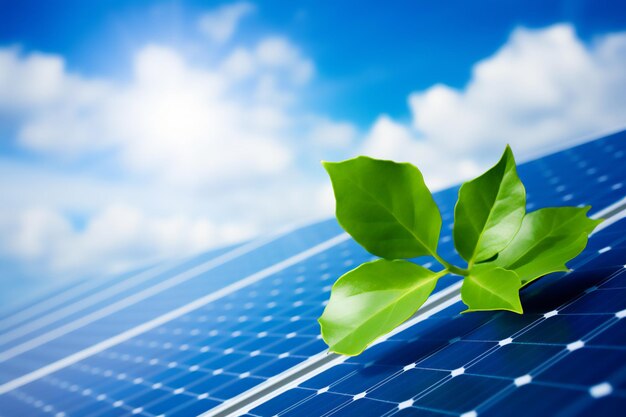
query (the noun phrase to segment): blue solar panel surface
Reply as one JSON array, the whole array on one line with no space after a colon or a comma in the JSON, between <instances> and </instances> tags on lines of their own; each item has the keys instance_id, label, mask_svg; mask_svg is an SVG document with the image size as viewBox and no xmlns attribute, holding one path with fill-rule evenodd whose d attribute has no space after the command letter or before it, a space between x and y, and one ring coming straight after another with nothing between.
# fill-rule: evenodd
<instances>
[{"instance_id":1,"label":"blue solar panel surface","mask_svg":"<svg viewBox=\"0 0 626 417\"><path fill-rule=\"evenodd\" d=\"M219 264L205 271L202 265L197 266L197 272L192 269L183 270L179 265L165 276L158 279L167 282L175 281L177 285L166 285L150 282L138 291L118 300L111 304L110 300L103 301L105 307L94 311L92 307L77 312L73 315L65 318L49 332L44 332L36 336L45 343L33 343L29 340L26 344L0 352L2 367L0 374L0 384L40 367L123 332L197 299L199 295L212 293L229 284L236 282L245 277L340 233L339 227L331 220L311 226L305 227L282 236L235 258ZM93 311L92 317L87 315Z\"/></svg>"},{"instance_id":2,"label":"blue solar panel surface","mask_svg":"<svg viewBox=\"0 0 626 417\"><path fill-rule=\"evenodd\" d=\"M334 279L370 256L351 240L337 239L328 245L237 290L200 305L148 329L0 396L0 415L106 416L113 415L175 416L201 414L325 350L315 319L320 315ZM484 398L492 405L517 392L547 388L564 389L561 383L542 378L535 368L529 369L531 381L508 393L512 380L527 375L502 371L529 361L545 366L563 351L563 346L589 336L586 332L571 342L540 339L558 332L553 328L542 330L541 321L557 320L557 329L601 328L600 315L615 317L616 311L600 313L561 313L545 319L540 311L544 302L562 301L555 309L573 297L569 283L562 290L571 298L555 297L551 288L562 288L555 276L529 288L524 299L527 314L521 317L504 314L475 314L459 317L456 305L368 350L365 354L335 367L251 412L255 415L321 415L328 412L356 415L406 414L426 410L436 414L489 411L489 407L463 403L463 398ZM168 268L120 293L102 300L103 305L88 305L71 315L58 314L59 320L41 326L17 338L4 338L9 333L2 329L0 341L0 385L126 331L173 310L193 304L201 296L208 295L341 235L335 221L326 221L286 234L198 274L186 272L224 255L223 251ZM519 170L528 190L528 204L531 211L542 206L592 204L595 212L624 197L626 134L621 133L522 165ZM619 240L624 226L620 222L593 237L586 253L577 260L576 271L567 278L568 283L593 275L600 283L608 270L626 262ZM436 194L444 222L440 251L449 258L455 258L449 228L457 191L456 187ZM188 278L100 317L103 306L119 297L128 300L186 273ZM510 336L471 338L472 333L506 331L511 329ZM457 282L458 277L447 277L438 284L440 290ZM619 385L611 385L612 393L602 399L621 398ZM577 385L579 390L603 389L601 383ZM73 330L72 325L89 313L95 317ZM599 344L596 349L625 348L616 338L611 346ZM392 344L413 344L411 349L384 350ZM413 386L408 398L391 397ZM27 350L31 338L40 338L40 343ZM511 343L500 346L501 341L520 333ZM326 377L324 386L306 385ZM68 305L51 306L49 315ZM608 307L611 303L599 298L593 301ZM592 343L586 341L580 352L587 352ZM452 379L452 370L467 368ZM624 296L619 287L606 287ZM419 398L421 384L428 393ZM590 294L611 293L603 288ZM418 261L424 265L432 261L425 258ZM385 363L385 355L397 363ZM522 341L534 334L537 340ZM598 251L613 247L598 257ZM380 399L369 395L377 390ZM414 364L422 354L424 362ZM451 404L440 409L438 403ZM65 325L68 332L58 332Z\"/></svg>"},{"instance_id":3,"label":"blue solar panel surface","mask_svg":"<svg viewBox=\"0 0 626 417\"><path fill-rule=\"evenodd\" d=\"M118 300L135 293L142 288L159 283L176 274L207 262L235 248L226 247L204 253L191 259L168 264L145 268L105 279L86 279L63 287L51 293L45 298L38 298L15 310L10 314L5 314L0 321L0 330L2 334L0 341L0 349L4 350L17 345L33 337L66 323L71 322L72 318L81 317L92 311L96 311L114 301Z\"/></svg>"},{"instance_id":4,"label":"blue solar panel surface","mask_svg":"<svg viewBox=\"0 0 626 417\"><path fill-rule=\"evenodd\" d=\"M585 253L572 263L573 273L553 275L530 286L521 294L526 313L521 316L509 312L460 314L465 308L460 302L371 348L361 355L347 360L252 410L249 416L326 416L495 415L619 415L626 404L626 320L626 219L593 236Z\"/></svg>"}]
</instances>

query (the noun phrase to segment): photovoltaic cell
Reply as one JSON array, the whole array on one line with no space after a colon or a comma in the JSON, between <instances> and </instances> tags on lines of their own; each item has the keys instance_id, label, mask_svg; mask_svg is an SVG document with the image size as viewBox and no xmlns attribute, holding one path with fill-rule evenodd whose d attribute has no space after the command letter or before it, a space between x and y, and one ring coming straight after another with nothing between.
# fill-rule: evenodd
<instances>
[{"instance_id":1,"label":"photovoltaic cell","mask_svg":"<svg viewBox=\"0 0 626 417\"><path fill-rule=\"evenodd\" d=\"M213 408L325 350L317 323L335 278L371 257L351 240L347 240L147 331L0 396L0 415L94 416L125 415L196 415ZM560 286L560 276L554 275L530 286L524 293L525 315L477 313L460 317L458 304L368 350L362 355L334 367L252 411L253 415L321 415L326 412L339 415L409 415L419 410L421 415L489 410L488 403L497 403L520 372L531 372L548 363L576 337L589 337L585 330L606 323L598 316L616 314L602 312L562 314L547 318L543 317L545 306L559 299L559 306L577 297L571 286L566 285L558 297L545 300L544 285ZM335 221L325 221L293 233L191 279L32 348L0 364L3 381L7 381L50 363L218 290L341 233ZM624 132L522 165L518 168L528 190L528 205L531 210L544 206L591 204L594 212L624 197ZM567 282L595 277L599 283L625 258L617 249L622 232L615 224L591 239L588 250L571 265L577 270L568 276ZM456 260L450 232L457 187L435 194L444 222L440 247L444 257ZM520 387L554 386L556 396L569 389L532 375L531 382ZM615 310L620 295L598 301L588 299L589 309L596 303L604 304L608 310ZM540 341L501 343L513 335L532 337L535 327ZM618 389L612 386L612 394L596 402L609 410ZM440 280L438 290L455 283L460 278L451 276ZM166 280L190 267L179 266L177 272L167 272L159 279ZM548 324L549 319L563 320L557 331ZM617 347L618 335L603 342ZM607 284L625 281L618 273ZM433 268L431 259L423 258L417 261ZM556 340L548 343L540 339L548 334Z\"/></svg>"}]
</instances>

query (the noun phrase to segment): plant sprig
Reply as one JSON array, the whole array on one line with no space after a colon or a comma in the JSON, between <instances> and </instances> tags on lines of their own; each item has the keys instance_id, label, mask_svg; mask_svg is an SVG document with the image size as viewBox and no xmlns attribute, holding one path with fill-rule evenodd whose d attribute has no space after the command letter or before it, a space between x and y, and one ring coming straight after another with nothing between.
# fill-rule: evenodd
<instances>
[{"instance_id":1,"label":"plant sprig","mask_svg":"<svg viewBox=\"0 0 626 417\"><path fill-rule=\"evenodd\" d=\"M324 166L330 176L336 200L337 222L365 249L381 259L365 263L341 276L333 286L330 299L319 321L323 338L333 352L348 355L358 355L370 344L408 319L424 304L434 289L439 278L449 273L463 276L461 295L468 311L505 310L523 314L519 293L522 287L549 273L567 270L566 263L578 255L587 245L588 236L601 221L588 218L586 214L591 207L566 207L544 208L526 214L526 191L517 173L513 152L508 146L499 162L479 177L462 185L454 212L453 238L456 250L468 264L464 266L454 265L441 257L437 251L442 222L441 214L418 168L410 164L376 159L362 156L341 162L323 162ZM421 256L433 256L444 268L437 273L407 260Z\"/></svg>"}]
</instances>

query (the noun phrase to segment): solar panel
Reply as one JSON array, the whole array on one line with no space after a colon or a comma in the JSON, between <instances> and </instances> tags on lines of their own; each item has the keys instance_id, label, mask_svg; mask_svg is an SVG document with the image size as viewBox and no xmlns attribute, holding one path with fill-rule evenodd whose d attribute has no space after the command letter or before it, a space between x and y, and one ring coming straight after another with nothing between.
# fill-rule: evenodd
<instances>
[{"instance_id":1,"label":"solar panel","mask_svg":"<svg viewBox=\"0 0 626 417\"><path fill-rule=\"evenodd\" d=\"M564 347L584 346L571 352L587 352L593 344L590 332L616 321L622 288L609 285L625 281L620 272L626 257L622 249L623 223L617 222L592 237L588 249L574 264L575 271L565 278L554 275L530 286L524 293L525 315L481 313L459 316L460 307L453 297L459 278L452 276L440 280L428 314L357 357L346 361L325 354L316 319L321 313L334 280L355 265L372 257L342 232L333 219L269 238L164 268L152 277L127 285L128 277L111 283L127 287L92 304L80 302L81 297L51 306L48 312L13 323L4 318L0 349L0 415L106 416L113 415L173 416L231 412L245 397L262 404L250 411L252 415L388 415L484 413L518 400L519 392L535 392L549 388L559 395L569 391L595 393L603 398L594 405L622 398L618 383L578 381L571 384L557 379L567 374L558 365ZM624 132L520 165L519 172L527 187L529 210L549 205L592 204L596 213L625 197ZM443 256L455 259L450 230L457 187L435 194L445 224L440 246ZM616 332L606 334L593 349L619 351L625 345ZM586 304L569 311L584 283L592 281L599 288L583 294ZM299 379L298 387L273 389L287 374ZM615 356L616 365L626 365L626 361ZM572 415L590 405L582 402ZM433 261L424 257L417 262L427 265ZM556 308L556 316L542 316ZM575 403L563 400L558 407ZM607 311L590 311L601 306ZM41 321L52 314L56 319Z\"/></svg>"},{"instance_id":2,"label":"solar panel","mask_svg":"<svg viewBox=\"0 0 626 417\"><path fill-rule=\"evenodd\" d=\"M308 226L286 234L239 247L220 256L190 268L176 267L156 282L149 282L144 286L138 286L135 291L113 301L104 299L98 307L90 306L65 318L50 330L45 329L30 340L0 352L0 361L3 361L0 384L23 374L32 371L80 350L146 323L155 318L195 301L201 288L202 294L214 294L218 290L296 253L309 249L316 244L340 233L338 226L333 222L327 221L313 226Z\"/></svg>"},{"instance_id":3,"label":"solar panel","mask_svg":"<svg viewBox=\"0 0 626 417\"><path fill-rule=\"evenodd\" d=\"M618 415L626 404L626 348L624 336L626 309L626 220L622 220L593 236L584 255L573 263L573 272L563 275L553 275L530 286L521 293L526 314L519 316L509 312L460 314L465 308L460 302L369 349L363 354L336 365L250 411L251 416L288 416L321 415L335 416L486 415Z\"/></svg>"},{"instance_id":4,"label":"solar panel","mask_svg":"<svg viewBox=\"0 0 626 417\"><path fill-rule=\"evenodd\" d=\"M94 311L110 302L136 292L139 288L161 282L180 271L187 270L219 256L235 248L227 247L210 251L183 261L176 261L137 270L117 276L106 277L102 279L85 279L72 283L52 292L45 298L37 298L29 302L7 314L0 321L0 329L2 336L0 343L0 350L16 345L30 337L62 323L61 320L77 313L86 314L89 310Z\"/></svg>"}]
</instances>

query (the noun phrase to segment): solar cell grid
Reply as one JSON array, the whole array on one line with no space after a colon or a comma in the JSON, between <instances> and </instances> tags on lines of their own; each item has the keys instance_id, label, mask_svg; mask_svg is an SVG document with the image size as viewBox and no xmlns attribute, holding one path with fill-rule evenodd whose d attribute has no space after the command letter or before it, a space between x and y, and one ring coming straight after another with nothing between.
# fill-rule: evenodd
<instances>
[{"instance_id":1,"label":"solar cell grid","mask_svg":"<svg viewBox=\"0 0 626 417\"><path fill-rule=\"evenodd\" d=\"M193 415L211 409L325 350L316 320L321 313L334 279L371 256L349 240L305 260L120 343L0 396L0 415L145 415ZM327 371L341 387L338 392L332 391L330 381L316 388L305 384L284 394L302 401L305 397L325 408L339 401L329 412L344 404L345 412L367 415L367 410L396 415L408 415L418 408L441 416L436 394L424 400L421 406L411 404L399 394L416 383L412 376L417 375L430 386L456 372L455 381L469 380L481 396L481 380L508 386L516 373L554 354L554 346L561 350L563 341L529 347L535 342L499 344L523 327L544 319L542 314L532 310L534 299L541 300L539 285L528 287L529 314L507 320L486 314L474 314L458 319L458 307L447 310L392 337L361 355ZM619 179L626 178L625 164L604 162L608 156L618 161L625 154L617 149L626 135L622 133L519 167L529 192L528 205L533 208L548 205L594 204L594 212L623 197ZM310 236L295 249L291 239L228 265L186 285L176 286L131 308L127 308L3 363L0 372L13 377L88 346L135 323L140 323L224 286L223 277L233 281L260 268L257 257L271 253L272 259L283 259L296 250L312 246ZM618 241L624 231L613 226L601 232L604 240L593 238L586 253L573 264L576 270L584 265L599 278L607 271L588 268L600 251L607 266L621 260ZM444 257L455 258L449 230L457 189L453 188L436 194L444 222L441 244ZM469 373L470 365L480 366L476 358L490 357L500 350L529 358L511 366L499 376L484 361L485 373ZM309 227L315 242L341 232L333 220ZM397 402L370 397L368 387L378 387L380 395L398 395ZM290 415L295 408L273 400L264 405ZM458 276L441 279L438 290L458 282ZM376 363L366 379L363 369L370 361ZM564 324L577 329L584 328L571 315L573 322ZM395 386L389 383L401 377L407 380ZM407 334L420 342L407 345ZM309 403L314 416L326 408L317 409ZM541 281L558 283L555 276ZM429 266L431 261L426 258L419 261ZM414 365L421 358L423 367ZM381 349L388 352L380 358Z\"/></svg>"},{"instance_id":2,"label":"solar cell grid","mask_svg":"<svg viewBox=\"0 0 626 417\"><path fill-rule=\"evenodd\" d=\"M43 323L52 323L60 317L66 317L70 311L74 311L85 306L93 307L97 300L102 300L118 298L122 296L124 290L132 289L138 285L145 285L151 282L158 282L177 272L183 271L224 254L241 245L237 244L213 250L184 259L142 268L122 274L102 277L97 279L91 278L83 279L66 285L52 291L47 294L28 301L18 307L11 308L0 319L0 329L2 333L0 337L0 348L4 348L3 345L15 338L14 332L22 334L41 328Z\"/></svg>"},{"instance_id":3,"label":"solar cell grid","mask_svg":"<svg viewBox=\"0 0 626 417\"><path fill-rule=\"evenodd\" d=\"M341 246L323 253L304 264L282 272L270 279L260 282L211 304L189 315L138 337L73 367L84 374L71 373L71 381L80 381L80 387L91 387L90 393L107 392L109 397L116 398L120 395L134 395L138 393L118 389L118 375L141 375L147 389L157 383L171 393L182 387L168 386L189 374L192 367L206 377L190 376L202 379L194 386L186 387L186 392L195 396L214 395L221 401L237 394L324 350L326 345L319 339L319 330L316 321L324 306L333 279L352 267L356 259L359 263L372 257L351 241L346 241ZM100 360L102 356L112 360L104 368L114 370L107 375L111 383L100 388L99 378L88 379L94 371L90 363L91 359ZM76 385L58 378L42 380L67 389ZM152 372L159 362L172 366L163 374ZM144 368L133 369L138 361ZM103 369L101 363L96 369L97 374ZM151 355L160 361L147 360ZM176 338L177 345L168 341ZM197 397L184 397L190 401ZM217 393L206 392L211 388ZM116 399L112 404L124 400Z\"/></svg>"},{"instance_id":4,"label":"solar cell grid","mask_svg":"<svg viewBox=\"0 0 626 417\"><path fill-rule=\"evenodd\" d=\"M400 333L360 355L330 369L250 411L250 416L296 416L311 410L323 411L314 415L343 416L353 415L372 416L422 415L423 411L435 415L551 415L557 410L565 415L580 415L602 411L615 415L626 403L626 346L616 342L623 339L623 319L626 315L626 266L626 219L593 236L585 257L576 260L574 270L564 276L551 276L528 287L522 294L526 313L521 317L508 312L459 314L463 307L460 303ZM328 404L328 409L315 409L321 403ZM525 407L525 401L533 402Z\"/></svg>"},{"instance_id":5,"label":"solar cell grid","mask_svg":"<svg viewBox=\"0 0 626 417\"><path fill-rule=\"evenodd\" d=\"M22 344L0 352L0 359L4 365L0 372L0 383L4 382L82 349L146 322L155 317L196 300L199 295L210 294L226 286L292 255L339 234L340 230L334 221L325 221L284 235L260 247L221 263L216 258L215 265L210 261L193 269L182 272L167 275L165 281L149 286L118 300L111 301L103 307L87 312L79 312L68 322L38 335Z\"/></svg>"},{"instance_id":6,"label":"solar cell grid","mask_svg":"<svg viewBox=\"0 0 626 417\"><path fill-rule=\"evenodd\" d=\"M136 274L143 272L143 270L139 270L123 274L118 276L106 277L98 279L81 279L56 289L50 291L43 295L30 300L23 305L18 307L10 308L4 313L0 319L0 330L6 332L16 328L20 328L24 323L29 323L42 317L45 317L46 313L53 311L66 303L70 303L77 300L79 296L87 295L96 288L106 288L116 282L122 282ZM2 337L4 342L7 336L3 332Z\"/></svg>"},{"instance_id":7,"label":"solar cell grid","mask_svg":"<svg viewBox=\"0 0 626 417\"><path fill-rule=\"evenodd\" d=\"M526 185L529 197L534 201L529 202L528 209L533 210L547 204L546 198L550 201L549 205L568 205L591 204L594 211L624 197L624 183L626 179L625 148L623 142L626 137L626 132L620 132L592 142L544 157L526 164L522 164L519 168L520 175Z\"/></svg>"}]
</instances>

